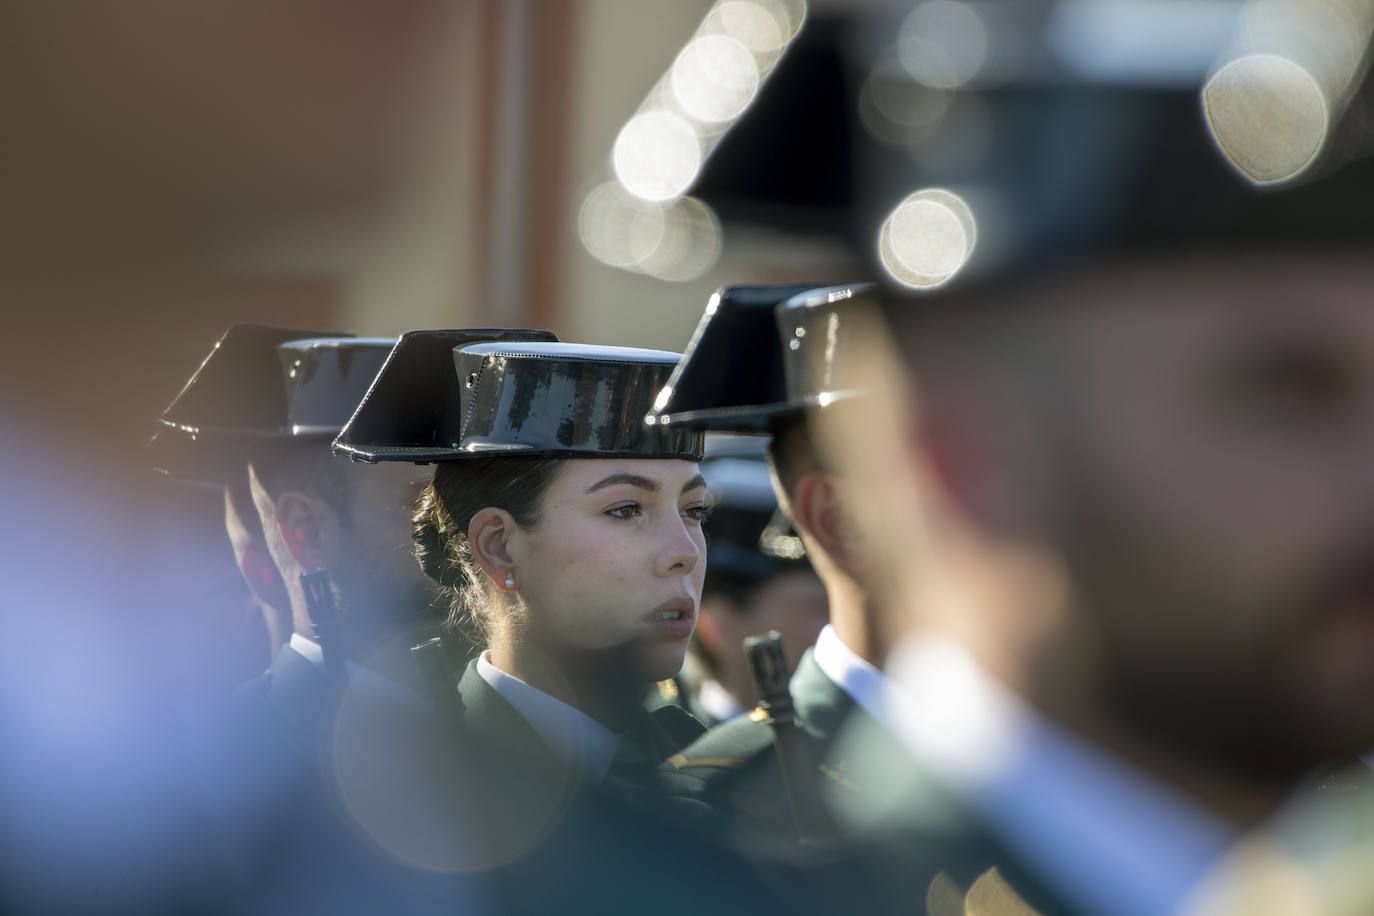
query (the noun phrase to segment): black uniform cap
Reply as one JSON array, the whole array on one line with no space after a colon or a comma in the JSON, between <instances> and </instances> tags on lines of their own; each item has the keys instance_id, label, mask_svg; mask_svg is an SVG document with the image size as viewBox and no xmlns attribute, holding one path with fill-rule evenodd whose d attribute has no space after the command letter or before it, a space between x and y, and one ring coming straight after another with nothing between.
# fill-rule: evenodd
<instances>
[{"instance_id":1,"label":"black uniform cap","mask_svg":"<svg viewBox=\"0 0 1374 916\"><path fill-rule=\"evenodd\" d=\"M1023 280L1032 274L1110 258L1361 244L1374 238L1374 103L1369 88L1370 21L1359 4L1136 4L995 0L962 0L943 20L910 3L833 17L811 36L846 61L847 79L835 75L833 93L766 93L718 148L694 193L724 206L747 189L770 188L778 157L807 156L805 174L844 174L852 219L829 222L866 262L884 248L884 220L910 196L948 237L932 247L932 232L910 232L918 242L913 263L899 264L891 287L921 299ZM803 125L776 144L746 135L753 121ZM791 213L782 203L815 205L800 181L759 212ZM849 141L807 149L807 134L818 130ZM816 95L844 100L816 117Z\"/></svg>"},{"instance_id":2,"label":"black uniform cap","mask_svg":"<svg viewBox=\"0 0 1374 916\"><path fill-rule=\"evenodd\" d=\"M239 323L228 330L161 417L150 444L153 466L162 473L185 481L218 485L236 481L254 447L270 441L311 440L334 435L350 415L394 343L392 339L362 339L339 333Z\"/></svg>"},{"instance_id":3,"label":"black uniform cap","mask_svg":"<svg viewBox=\"0 0 1374 916\"><path fill-rule=\"evenodd\" d=\"M403 333L354 413L333 442L334 451L363 462L398 461L425 463L453 458L462 437L462 386L455 362L460 347L483 341L531 341L556 342L556 335L544 330L486 328L482 329L419 330Z\"/></svg>"},{"instance_id":4,"label":"black uniform cap","mask_svg":"<svg viewBox=\"0 0 1374 916\"><path fill-rule=\"evenodd\" d=\"M678 353L558 343L547 331L418 331L405 334L356 414L335 442L335 450L364 461L412 461L423 463L487 456L568 457L701 458L701 437L699 433L645 427L642 418L679 359Z\"/></svg>"},{"instance_id":5,"label":"black uniform cap","mask_svg":"<svg viewBox=\"0 0 1374 916\"><path fill-rule=\"evenodd\" d=\"M680 354L654 350L572 344L491 344L467 346L457 353L456 364L463 383L463 434L455 455L478 456L503 454L557 457L677 458L697 461L703 456L703 436L699 431L646 424L643 419L679 361Z\"/></svg>"},{"instance_id":6,"label":"black uniform cap","mask_svg":"<svg viewBox=\"0 0 1374 916\"><path fill-rule=\"evenodd\" d=\"M800 284L757 287L727 287L714 294L678 369L648 415L648 422L723 432L767 432L783 420L811 406L821 405L841 396L831 367L837 354L837 332L847 302L871 289L869 285L825 286Z\"/></svg>"},{"instance_id":7,"label":"black uniform cap","mask_svg":"<svg viewBox=\"0 0 1374 916\"><path fill-rule=\"evenodd\" d=\"M788 400L782 353L778 347L774 308L781 302L820 284L797 284L737 285L722 287L713 294L679 364L648 413L647 422L728 432L766 432L774 412Z\"/></svg>"}]
</instances>

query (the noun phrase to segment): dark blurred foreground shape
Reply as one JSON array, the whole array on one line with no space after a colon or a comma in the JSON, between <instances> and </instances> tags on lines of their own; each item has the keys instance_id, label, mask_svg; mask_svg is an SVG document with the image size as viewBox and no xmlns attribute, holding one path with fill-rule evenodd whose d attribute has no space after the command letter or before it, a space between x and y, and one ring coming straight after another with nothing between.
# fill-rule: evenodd
<instances>
[{"instance_id":1,"label":"dark blurred foreground shape","mask_svg":"<svg viewBox=\"0 0 1374 916\"><path fill-rule=\"evenodd\" d=\"M1374 481L1367 468L1374 435L1374 313L1367 304L1374 230L1366 63L1374 13L1367 4L923 3L853 33L856 240L885 285L852 333L867 355L851 364L852 386L872 395L819 410L827 454L859 482L855 516L881 551L886 611L905 639L889 661L888 721L916 765L865 779L898 791L876 807L885 826L867 855L933 913L997 902L994 912L1366 912L1370 907L1367 751L1374 742L1369 703ZM865 739L856 733L844 758L857 784Z\"/></svg>"}]
</instances>

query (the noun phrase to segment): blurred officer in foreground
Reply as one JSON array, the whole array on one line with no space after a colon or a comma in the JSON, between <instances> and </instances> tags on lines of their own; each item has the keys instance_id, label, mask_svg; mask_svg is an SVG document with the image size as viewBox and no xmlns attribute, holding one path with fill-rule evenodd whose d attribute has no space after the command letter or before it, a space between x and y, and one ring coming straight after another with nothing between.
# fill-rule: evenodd
<instances>
[{"instance_id":1,"label":"blurred officer in foreground","mask_svg":"<svg viewBox=\"0 0 1374 916\"><path fill-rule=\"evenodd\" d=\"M229 330L163 416L152 444L159 467L173 477L223 480L229 494L249 491L254 520L286 593L292 632L274 656L271 669L256 687L283 703L324 697L327 675L347 679L349 664L366 663L402 683L412 681L408 649L434 632L443 616L432 608L433 593L410 553L408 514L419 489L412 474L395 467L390 474L366 474L332 455L328 445L351 416L396 341L321 335L290 329L241 324ZM245 579L254 584L267 577L259 556L251 550L238 554Z\"/></svg>"},{"instance_id":2,"label":"blurred officer in foreground","mask_svg":"<svg viewBox=\"0 0 1374 916\"><path fill-rule=\"evenodd\" d=\"M247 428L237 432L240 442L225 436L218 443L200 445L186 433L175 433L176 419L164 421L150 443L152 459L158 471L174 482L223 490L225 527L240 574L250 591L250 601L261 611L267 637L269 665L289 639L293 628L290 600L280 573L271 556L249 485L247 443L253 439ZM320 332L298 329L242 325L230 329L206 358L218 360L211 374L219 376L223 390L215 394L215 410L233 410L222 406L224 399L270 402L281 399L272 386L280 376L274 347L277 342L323 336ZM249 353L270 361L252 368L246 364L230 367L229 362L246 361ZM269 380L266 391L256 389L249 381L264 372ZM223 425L208 422L202 405L197 425Z\"/></svg>"},{"instance_id":3,"label":"blurred officer in foreground","mask_svg":"<svg viewBox=\"0 0 1374 916\"><path fill-rule=\"evenodd\" d=\"M891 184L904 185L873 237L889 279L882 312L895 337L896 361L881 330L870 338L868 397L821 415L827 453L865 485L856 491L857 513L895 586L885 597L908 637L887 670L901 685L889 698L892 721L916 764L907 802L892 805L891 854L928 910L1150 915L1179 912L1368 912L1370 817L1358 791L1305 817L1289 808L1313 771L1350 762L1374 743L1374 591L1374 312L1371 308L1374 166L1368 158L1368 99L1361 85L1372 19L1367 5L1258 4L1220 18L1191 5L1094 16L1092 4L1039 6L1015 33L994 28L1008 8L963 7L988 26L984 82L971 74ZM1189 36L1188 52L1151 43L1159 35ZM958 130L970 105L979 111L979 137Z\"/></svg>"},{"instance_id":4,"label":"blurred officer in foreground","mask_svg":"<svg viewBox=\"0 0 1374 916\"><path fill-rule=\"evenodd\" d=\"M6 269L0 279L0 430L7 445L0 460L0 543L8 562L0 603L0 722L6 748L0 800L0 908L6 912L77 913L384 911L383 898L358 869L321 867L299 821L282 818L274 792L280 777L227 724L225 690L240 674L196 598L206 592L204 571L224 564L198 537L187 539L176 514L185 500L148 472L147 426L172 389L167 349L215 332L261 301L244 302L253 278L224 276L268 240L367 225L415 164L413 127L435 123L435 91L459 3L423 0L402 10L311 0L210 0L192 9L172 0L136 0L90 8L5 3L0 13L6 93L0 103L12 136L0 148ZM242 840L252 834L270 884L245 880Z\"/></svg>"},{"instance_id":5,"label":"blurred officer in foreground","mask_svg":"<svg viewBox=\"0 0 1374 916\"><path fill-rule=\"evenodd\" d=\"M747 713L759 700L743 642L746 637L775 630L782 634L788 674L792 673L828 619L828 605L824 588L805 558L805 548L778 507L765 458L767 439L751 436L708 436L701 470L711 491L712 505L707 527L708 561L698 623L682 674L674 681L661 683L655 693L670 692L663 700L677 700L707 727Z\"/></svg>"},{"instance_id":6,"label":"blurred officer in foreground","mask_svg":"<svg viewBox=\"0 0 1374 916\"><path fill-rule=\"evenodd\" d=\"M846 317L866 287L728 287L714 297L667 396L650 415L651 425L772 433L767 449L776 492L826 588L830 621L788 682L785 666L773 687L759 686L760 706L749 716L722 725L672 759L664 778L673 794L702 801L721 814L743 843L828 845L848 831L843 822L861 798L848 762L833 748L850 719L863 718L875 734L884 730L882 663L887 649L871 593L869 552L847 496L849 484L822 461L813 442L806 407L826 410L856 394L843 386L843 361L849 354ZM755 655L755 673L769 670L765 658ZM901 758L894 741L888 740L889 760Z\"/></svg>"}]
</instances>

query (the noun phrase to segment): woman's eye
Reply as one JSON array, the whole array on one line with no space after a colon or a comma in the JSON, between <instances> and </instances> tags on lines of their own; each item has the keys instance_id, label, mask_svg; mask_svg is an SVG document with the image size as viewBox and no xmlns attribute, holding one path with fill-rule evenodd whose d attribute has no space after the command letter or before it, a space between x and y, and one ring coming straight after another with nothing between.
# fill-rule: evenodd
<instances>
[{"instance_id":1,"label":"woman's eye","mask_svg":"<svg viewBox=\"0 0 1374 916\"><path fill-rule=\"evenodd\" d=\"M708 519L711 513L710 507L703 505L695 505L683 509L682 513L684 517L703 523Z\"/></svg>"},{"instance_id":2,"label":"woman's eye","mask_svg":"<svg viewBox=\"0 0 1374 916\"><path fill-rule=\"evenodd\" d=\"M606 514L616 519L627 520L639 517L642 513L641 507L635 503L628 504L617 506L607 510Z\"/></svg>"}]
</instances>

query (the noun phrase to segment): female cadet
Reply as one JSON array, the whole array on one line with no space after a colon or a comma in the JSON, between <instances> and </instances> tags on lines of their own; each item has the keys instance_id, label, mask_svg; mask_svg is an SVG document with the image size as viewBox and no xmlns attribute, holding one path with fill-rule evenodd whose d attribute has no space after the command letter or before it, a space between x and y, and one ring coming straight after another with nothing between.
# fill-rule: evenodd
<instances>
[{"instance_id":1,"label":"female cadet","mask_svg":"<svg viewBox=\"0 0 1374 916\"><path fill-rule=\"evenodd\" d=\"M590 785L631 793L649 783L652 767L701 734L700 725L674 706L646 713L643 702L648 685L677 674L695 625L705 570L706 487L697 467L702 451L701 434L645 425L644 418L678 359L677 353L549 342L504 341L453 346L455 332L414 332L404 337L335 448L360 459L436 462L435 476L420 498L413 522L418 559L452 603L454 619L476 624L486 645L460 678L462 778L477 789L463 802L470 816L483 825L483 859L513 856L545 832ZM418 379L427 380L428 404L414 398Z\"/></svg>"}]
</instances>

